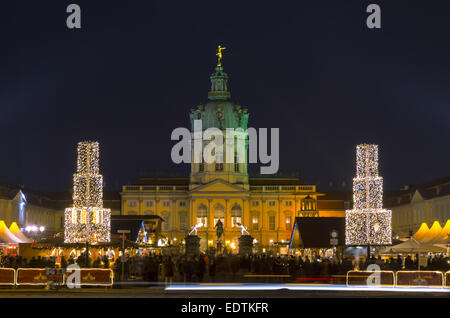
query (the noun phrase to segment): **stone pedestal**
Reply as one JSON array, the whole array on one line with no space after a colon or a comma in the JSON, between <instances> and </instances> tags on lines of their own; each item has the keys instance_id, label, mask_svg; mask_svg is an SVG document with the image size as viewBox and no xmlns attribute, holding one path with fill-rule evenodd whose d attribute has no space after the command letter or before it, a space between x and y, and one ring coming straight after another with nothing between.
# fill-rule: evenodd
<instances>
[{"instance_id":1,"label":"stone pedestal","mask_svg":"<svg viewBox=\"0 0 450 318\"><path fill-rule=\"evenodd\" d=\"M185 237L185 254L189 256L199 255L200 253L200 238L196 235L189 235Z\"/></svg>"},{"instance_id":2,"label":"stone pedestal","mask_svg":"<svg viewBox=\"0 0 450 318\"><path fill-rule=\"evenodd\" d=\"M243 255L248 254L246 255L252 254L253 244L253 237L249 235L242 235L238 238L239 246L239 254L241 255Z\"/></svg>"},{"instance_id":3,"label":"stone pedestal","mask_svg":"<svg viewBox=\"0 0 450 318\"><path fill-rule=\"evenodd\" d=\"M219 240L217 242L217 254L222 254L222 246L223 248L222 242L223 241Z\"/></svg>"}]
</instances>

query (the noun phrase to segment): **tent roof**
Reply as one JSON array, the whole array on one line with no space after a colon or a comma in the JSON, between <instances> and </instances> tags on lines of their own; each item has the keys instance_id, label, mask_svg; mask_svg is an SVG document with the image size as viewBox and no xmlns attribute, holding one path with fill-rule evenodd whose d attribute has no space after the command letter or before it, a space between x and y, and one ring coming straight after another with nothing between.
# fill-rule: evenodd
<instances>
[{"instance_id":1,"label":"tent roof","mask_svg":"<svg viewBox=\"0 0 450 318\"><path fill-rule=\"evenodd\" d=\"M422 243L430 243L436 239L437 238L438 238L442 230L441 225L440 227L439 221L434 221L431 227L424 237L421 240Z\"/></svg>"},{"instance_id":2,"label":"tent roof","mask_svg":"<svg viewBox=\"0 0 450 318\"><path fill-rule=\"evenodd\" d=\"M13 222L10 227L9 229L17 238L21 240L20 244L21 243L31 243L32 241L21 232L16 222Z\"/></svg>"},{"instance_id":3,"label":"tent roof","mask_svg":"<svg viewBox=\"0 0 450 318\"><path fill-rule=\"evenodd\" d=\"M444 244L448 242L449 242L450 230L450 220L447 220L447 222L436 237L435 237L431 243L434 244Z\"/></svg>"},{"instance_id":4,"label":"tent roof","mask_svg":"<svg viewBox=\"0 0 450 318\"><path fill-rule=\"evenodd\" d=\"M442 231L448 235L450 235L450 219L448 219L446 223L442 229Z\"/></svg>"},{"instance_id":5,"label":"tent roof","mask_svg":"<svg viewBox=\"0 0 450 318\"><path fill-rule=\"evenodd\" d=\"M445 253L446 249L441 247L430 244L422 243L419 242L414 238L409 239L409 240L394 246L389 247L383 250L380 254L397 253L413 253L426 252L441 253Z\"/></svg>"},{"instance_id":6,"label":"tent roof","mask_svg":"<svg viewBox=\"0 0 450 318\"><path fill-rule=\"evenodd\" d=\"M2 241L2 243L13 243L11 244L20 243L24 243L9 230L4 221L0 221L0 241Z\"/></svg>"},{"instance_id":7,"label":"tent roof","mask_svg":"<svg viewBox=\"0 0 450 318\"><path fill-rule=\"evenodd\" d=\"M429 229L426 223L424 222L423 222L418 230L413 236L416 240L420 241L424 238L426 234L429 230Z\"/></svg>"},{"instance_id":8,"label":"tent roof","mask_svg":"<svg viewBox=\"0 0 450 318\"><path fill-rule=\"evenodd\" d=\"M345 243L345 218L335 217L297 217L295 220L294 227L292 231L290 243L290 248L325 248L332 247L330 239L332 238L331 234L334 230L337 234L336 238L338 246L343 246Z\"/></svg>"}]
</instances>

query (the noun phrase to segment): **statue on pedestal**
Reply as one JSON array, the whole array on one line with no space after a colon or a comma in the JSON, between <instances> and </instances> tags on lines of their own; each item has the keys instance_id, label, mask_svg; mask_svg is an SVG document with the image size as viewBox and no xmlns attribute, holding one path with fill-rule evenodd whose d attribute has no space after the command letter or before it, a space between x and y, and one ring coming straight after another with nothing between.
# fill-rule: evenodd
<instances>
[{"instance_id":1,"label":"statue on pedestal","mask_svg":"<svg viewBox=\"0 0 450 318\"><path fill-rule=\"evenodd\" d=\"M250 235L250 234L247 229L247 227L240 223L236 223L237 225L241 227L241 234L242 236L245 235L244 232L245 233L247 234L246 235Z\"/></svg>"},{"instance_id":2,"label":"statue on pedestal","mask_svg":"<svg viewBox=\"0 0 450 318\"><path fill-rule=\"evenodd\" d=\"M196 233L193 235L197 235L198 231L197 233L197 228L202 226L202 223L199 223L191 227L191 232L190 230L189 235L192 235L193 231L194 232Z\"/></svg>"},{"instance_id":3,"label":"statue on pedestal","mask_svg":"<svg viewBox=\"0 0 450 318\"><path fill-rule=\"evenodd\" d=\"M223 224L220 219L219 219L215 226L216 230L217 240L217 253L221 254L222 252L222 240L221 238L223 234Z\"/></svg>"},{"instance_id":4,"label":"statue on pedestal","mask_svg":"<svg viewBox=\"0 0 450 318\"><path fill-rule=\"evenodd\" d=\"M217 240L221 240L220 239L223 233L223 224L220 219L219 219L215 226L216 230Z\"/></svg>"}]
</instances>

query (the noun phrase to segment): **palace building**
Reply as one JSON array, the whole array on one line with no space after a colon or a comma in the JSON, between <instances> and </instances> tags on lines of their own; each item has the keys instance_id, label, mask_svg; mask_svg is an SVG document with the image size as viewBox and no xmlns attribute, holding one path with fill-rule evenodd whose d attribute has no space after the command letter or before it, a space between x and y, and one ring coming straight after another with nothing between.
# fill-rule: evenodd
<instances>
[{"instance_id":1,"label":"palace building","mask_svg":"<svg viewBox=\"0 0 450 318\"><path fill-rule=\"evenodd\" d=\"M202 223L198 230L198 235L201 239L201 249L205 250L209 246L216 246L216 231L215 226L219 219L224 224L223 242L228 248L237 249L238 244L237 239L241 234L240 228L237 223L245 225L259 247L268 249L275 244L281 244L289 242L295 218L304 216L327 217L344 217L345 208L332 200L325 202L318 200L323 194L319 193L314 185L306 185L297 178L282 178L265 175L250 178L247 170L248 152L244 151L245 161L234 153L234 162L230 163L216 158L227 158L226 147L224 151L215 153L216 162L210 163L203 161L191 163L190 177L181 178L141 178L135 184L122 186L121 215L157 215L163 218L162 234L174 244L182 242L192 226ZM249 115L248 109L232 102L228 84L228 76L224 71L220 61L221 55L215 71L210 77L211 85L207 102L190 110L191 131L194 131L194 120L202 120L202 129L216 127L225 133L226 128L241 128L246 132ZM248 145L246 133L237 136ZM196 136L192 134L192 146Z\"/></svg>"}]
</instances>

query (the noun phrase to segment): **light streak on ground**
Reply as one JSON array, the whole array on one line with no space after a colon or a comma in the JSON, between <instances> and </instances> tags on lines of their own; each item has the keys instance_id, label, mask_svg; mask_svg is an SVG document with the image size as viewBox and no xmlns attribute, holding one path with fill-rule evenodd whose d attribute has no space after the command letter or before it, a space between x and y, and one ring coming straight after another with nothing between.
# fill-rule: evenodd
<instances>
[{"instance_id":1,"label":"light streak on ground","mask_svg":"<svg viewBox=\"0 0 450 318\"><path fill-rule=\"evenodd\" d=\"M296 291L347 291L370 292L412 292L410 293L419 292L429 292L450 293L450 288L438 287L388 287L384 286L374 287L365 286L357 287L349 287L345 285L334 285L314 284L310 285L300 284L243 284L229 285L221 284L213 285L209 284L189 285L182 284L178 285L174 284L166 287L165 290L170 291L179 291L194 290L203 291L211 290L209 291L218 290L280 290L284 289Z\"/></svg>"}]
</instances>

